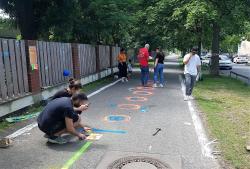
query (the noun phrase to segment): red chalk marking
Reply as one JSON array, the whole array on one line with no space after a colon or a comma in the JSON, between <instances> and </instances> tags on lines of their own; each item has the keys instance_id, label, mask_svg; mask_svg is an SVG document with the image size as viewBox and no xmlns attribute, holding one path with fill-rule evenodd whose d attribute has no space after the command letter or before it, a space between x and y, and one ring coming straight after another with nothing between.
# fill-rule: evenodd
<instances>
[{"instance_id":1,"label":"red chalk marking","mask_svg":"<svg viewBox=\"0 0 250 169\"><path fill-rule=\"evenodd\" d=\"M134 91L133 94L138 95L144 96L148 96L153 95L153 93L148 91Z\"/></svg>"},{"instance_id":2,"label":"red chalk marking","mask_svg":"<svg viewBox=\"0 0 250 169\"><path fill-rule=\"evenodd\" d=\"M139 102L143 102L149 100L147 98L143 97L135 96L137 97L125 97L125 99L129 101L132 101L137 102L135 101Z\"/></svg>"},{"instance_id":3,"label":"red chalk marking","mask_svg":"<svg viewBox=\"0 0 250 169\"><path fill-rule=\"evenodd\" d=\"M120 104L117 106L121 109L130 110L136 110L140 109L141 106L136 104Z\"/></svg>"}]
</instances>

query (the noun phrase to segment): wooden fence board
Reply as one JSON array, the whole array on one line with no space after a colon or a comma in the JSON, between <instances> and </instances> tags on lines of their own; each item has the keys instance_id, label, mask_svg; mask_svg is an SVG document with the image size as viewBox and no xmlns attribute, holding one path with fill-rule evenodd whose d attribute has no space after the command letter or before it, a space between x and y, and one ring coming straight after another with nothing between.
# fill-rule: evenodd
<instances>
[{"instance_id":1,"label":"wooden fence board","mask_svg":"<svg viewBox=\"0 0 250 169\"><path fill-rule=\"evenodd\" d=\"M8 45L8 41L5 39L3 39L2 44L2 48L4 53L4 57L3 57L6 75L7 87L7 91L8 97L13 97L13 88L12 77L11 70L10 61L10 57Z\"/></svg>"},{"instance_id":2,"label":"wooden fence board","mask_svg":"<svg viewBox=\"0 0 250 169\"><path fill-rule=\"evenodd\" d=\"M2 95L0 95L2 99L6 99L7 97L7 89L5 77L5 73L4 62L3 58L4 56L4 51L2 49L2 42L0 38L0 94Z\"/></svg>"},{"instance_id":3,"label":"wooden fence board","mask_svg":"<svg viewBox=\"0 0 250 169\"><path fill-rule=\"evenodd\" d=\"M23 75L22 67L21 54L20 42L18 41L16 41L15 46L16 55L17 71L18 84L19 92L20 95L23 95L25 90L24 88Z\"/></svg>"},{"instance_id":4,"label":"wooden fence board","mask_svg":"<svg viewBox=\"0 0 250 169\"><path fill-rule=\"evenodd\" d=\"M11 66L12 80L13 88L14 88L13 90L14 96L17 96L19 92L18 90L18 86L17 71L16 61L15 50L15 41L13 40L8 40L9 46L10 60Z\"/></svg>"},{"instance_id":5,"label":"wooden fence board","mask_svg":"<svg viewBox=\"0 0 250 169\"><path fill-rule=\"evenodd\" d=\"M25 41L22 40L21 42L20 40L21 54L22 67L23 77L24 89L25 93L29 92L28 76L27 71L27 62L26 58L25 45Z\"/></svg>"}]
</instances>

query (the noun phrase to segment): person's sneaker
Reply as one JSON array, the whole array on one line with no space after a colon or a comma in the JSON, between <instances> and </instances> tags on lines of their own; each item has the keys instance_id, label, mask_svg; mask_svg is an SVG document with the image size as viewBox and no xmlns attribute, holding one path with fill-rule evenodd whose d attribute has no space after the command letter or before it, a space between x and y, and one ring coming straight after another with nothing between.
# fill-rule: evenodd
<instances>
[{"instance_id":1,"label":"person's sneaker","mask_svg":"<svg viewBox=\"0 0 250 169\"><path fill-rule=\"evenodd\" d=\"M163 88L164 87L163 84L160 84L159 87Z\"/></svg>"},{"instance_id":2,"label":"person's sneaker","mask_svg":"<svg viewBox=\"0 0 250 169\"><path fill-rule=\"evenodd\" d=\"M155 82L153 85L154 88L157 88L157 84Z\"/></svg>"},{"instance_id":3,"label":"person's sneaker","mask_svg":"<svg viewBox=\"0 0 250 169\"><path fill-rule=\"evenodd\" d=\"M189 96L184 96L184 101L188 101L189 100Z\"/></svg>"},{"instance_id":4,"label":"person's sneaker","mask_svg":"<svg viewBox=\"0 0 250 169\"><path fill-rule=\"evenodd\" d=\"M194 97L193 96L189 96L189 100L194 100Z\"/></svg>"},{"instance_id":5,"label":"person's sneaker","mask_svg":"<svg viewBox=\"0 0 250 169\"><path fill-rule=\"evenodd\" d=\"M121 82L124 83L124 78L122 78Z\"/></svg>"},{"instance_id":6,"label":"person's sneaker","mask_svg":"<svg viewBox=\"0 0 250 169\"><path fill-rule=\"evenodd\" d=\"M48 142L55 144L63 144L67 143L67 140L62 138L63 137L57 136L52 137L48 138Z\"/></svg>"},{"instance_id":7,"label":"person's sneaker","mask_svg":"<svg viewBox=\"0 0 250 169\"><path fill-rule=\"evenodd\" d=\"M128 82L128 78L125 78L125 81Z\"/></svg>"}]
</instances>

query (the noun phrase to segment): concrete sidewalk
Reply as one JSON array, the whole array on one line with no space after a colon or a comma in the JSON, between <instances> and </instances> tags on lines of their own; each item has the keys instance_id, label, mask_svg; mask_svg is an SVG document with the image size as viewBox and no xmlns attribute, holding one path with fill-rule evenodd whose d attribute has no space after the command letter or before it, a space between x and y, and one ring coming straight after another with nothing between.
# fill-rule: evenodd
<instances>
[{"instance_id":1,"label":"concrete sidewalk","mask_svg":"<svg viewBox=\"0 0 250 169\"><path fill-rule=\"evenodd\" d=\"M179 78L181 72L177 64L167 64L165 77L167 84L167 88L145 89L141 89L138 74L133 75L133 78L127 83L119 83L90 98L91 106L88 111L82 115L85 122L90 125L98 129L121 130L127 132L124 134L104 133L102 138L98 141L95 141L88 149L78 160L74 162L71 168L78 169L106 169L113 162L121 158L132 156L139 156L148 157L141 161L134 162L125 159L119 160L125 166L121 169L155 169L157 165L163 165L167 168L178 169L214 169L219 168L216 161L212 158L207 157L203 154L188 106L187 102L183 102L183 95ZM5 169L59 169L84 145L84 141L76 141L63 145L54 145L48 144L39 130L36 128L27 133L16 138L14 146L8 149L0 149L0 168ZM110 115L123 115L126 121L119 121L123 118L109 118ZM162 129L157 135L153 136L157 127ZM113 165L119 168L117 163ZM115 121L110 121L106 119L112 119ZM158 160L154 162L151 158Z\"/></svg>"}]
</instances>

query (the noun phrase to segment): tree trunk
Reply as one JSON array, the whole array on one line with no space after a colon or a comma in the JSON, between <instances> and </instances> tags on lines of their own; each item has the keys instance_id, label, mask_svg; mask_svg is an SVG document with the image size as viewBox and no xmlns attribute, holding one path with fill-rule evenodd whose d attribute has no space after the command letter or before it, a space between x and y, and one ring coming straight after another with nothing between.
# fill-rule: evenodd
<instances>
[{"instance_id":1,"label":"tree trunk","mask_svg":"<svg viewBox=\"0 0 250 169\"><path fill-rule=\"evenodd\" d=\"M213 31L212 48L212 54L210 68L210 74L218 76L219 74L219 42L220 44L219 40L220 28L218 24L218 23L214 22L216 23L213 23Z\"/></svg>"},{"instance_id":2,"label":"tree trunk","mask_svg":"<svg viewBox=\"0 0 250 169\"><path fill-rule=\"evenodd\" d=\"M32 0L26 0L24 1L16 1L16 8L17 22L19 26L21 33L23 39L29 40L33 40L37 38L37 26L35 22L34 15L33 4Z\"/></svg>"}]
</instances>

